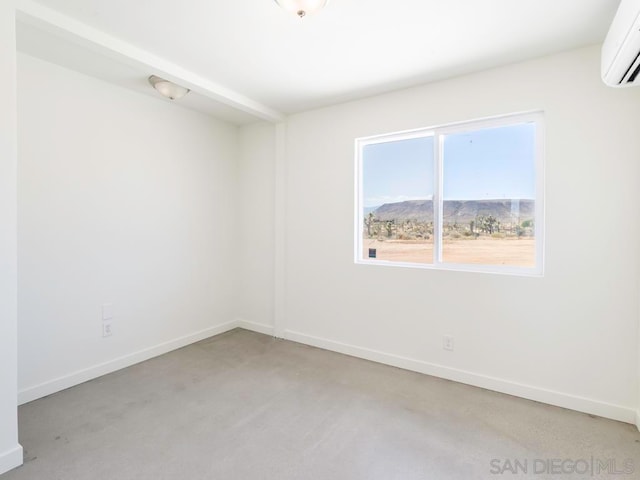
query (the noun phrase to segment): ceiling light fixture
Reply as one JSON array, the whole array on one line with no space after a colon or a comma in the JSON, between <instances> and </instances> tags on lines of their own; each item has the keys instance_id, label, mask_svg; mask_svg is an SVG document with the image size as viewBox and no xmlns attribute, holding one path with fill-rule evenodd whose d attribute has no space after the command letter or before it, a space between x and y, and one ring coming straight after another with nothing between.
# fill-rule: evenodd
<instances>
[{"instance_id":1,"label":"ceiling light fixture","mask_svg":"<svg viewBox=\"0 0 640 480\"><path fill-rule=\"evenodd\" d=\"M307 15L318 11L326 6L329 0L275 0L276 3L286 10L296 14L301 18Z\"/></svg>"},{"instance_id":2,"label":"ceiling light fixture","mask_svg":"<svg viewBox=\"0 0 640 480\"><path fill-rule=\"evenodd\" d=\"M161 94L166 97L172 100L179 99L185 96L190 91L189 89L176 84L161 78L155 75L151 75L148 79L149 83Z\"/></svg>"}]
</instances>

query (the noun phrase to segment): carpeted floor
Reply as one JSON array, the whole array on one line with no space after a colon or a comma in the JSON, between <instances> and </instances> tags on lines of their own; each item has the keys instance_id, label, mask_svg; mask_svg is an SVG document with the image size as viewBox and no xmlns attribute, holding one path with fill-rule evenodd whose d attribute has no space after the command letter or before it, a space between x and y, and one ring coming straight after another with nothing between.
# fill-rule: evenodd
<instances>
[{"instance_id":1,"label":"carpeted floor","mask_svg":"<svg viewBox=\"0 0 640 480\"><path fill-rule=\"evenodd\" d=\"M20 440L25 450L25 465L2 476L0 480L163 480L326 480L425 480L523 478L553 479L615 478L621 480L640 478L640 432L633 426L426 376L242 330L235 330L25 405L19 411Z\"/></svg>"}]
</instances>

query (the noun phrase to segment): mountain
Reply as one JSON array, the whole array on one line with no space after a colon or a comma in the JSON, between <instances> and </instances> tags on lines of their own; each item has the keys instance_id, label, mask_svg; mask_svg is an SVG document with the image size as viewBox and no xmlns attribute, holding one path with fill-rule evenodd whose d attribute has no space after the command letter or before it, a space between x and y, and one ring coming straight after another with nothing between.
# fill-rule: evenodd
<instances>
[{"instance_id":1,"label":"mountain","mask_svg":"<svg viewBox=\"0 0 640 480\"><path fill-rule=\"evenodd\" d=\"M498 199L494 200L444 200L443 223L467 223L479 216L487 216L491 215L496 218L502 223L511 223L513 218L523 221L534 218L535 208L535 201L530 199ZM373 211L375 218L384 221L392 220L399 221L411 220L421 222L433 222L433 200L410 200L401 202L386 204L382 205Z\"/></svg>"},{"instance_id":2,"label":"mountain","mask_svg":"<svg viewBox=\"0 0 640 480\"><path fill-rule=\"evenodd\" d=\"M407 201L384 204L377 208L373 213L376 219L384 221L393 220L410 220L422 222L433 222L433 204L432 200L409 200Z\"/></svg>"}]
</instances>

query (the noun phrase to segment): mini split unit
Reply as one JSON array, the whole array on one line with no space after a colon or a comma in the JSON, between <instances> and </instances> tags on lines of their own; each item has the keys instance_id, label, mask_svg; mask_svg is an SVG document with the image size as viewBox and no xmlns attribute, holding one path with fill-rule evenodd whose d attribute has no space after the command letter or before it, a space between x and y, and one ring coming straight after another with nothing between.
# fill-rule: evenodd
<instances>
[{"instance_id":1,"label":"mini split unit","mask_svg":"<svg viewBox=\"0 0 640 480\"><path fill-rule=\"evenodd\" d=\"M640 85L640 0L622 0L602 48L602 78L605 84L614 87L622 87Z\"/></svg>"}]
</instances>

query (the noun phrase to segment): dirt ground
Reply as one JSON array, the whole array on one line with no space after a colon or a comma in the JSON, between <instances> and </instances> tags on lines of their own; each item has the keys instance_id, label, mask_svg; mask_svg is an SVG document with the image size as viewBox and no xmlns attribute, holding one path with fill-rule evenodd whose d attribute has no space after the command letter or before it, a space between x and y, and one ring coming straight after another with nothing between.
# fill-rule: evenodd
<instances>
[{"instance_id":1,"label":"dirt ground","mask_svg":"<svg viewBox=\"0 0 640 480\"><path fill-rule=\"evenodd\" d=\"M497 265L535 267L535 238L507 238L503 239L487 238L478 238L476 239L445 239L443 246L443 261L451 263ZM390 261L431 264L433 257L433 245L432 240L428 243L396 240L386 241L379 241L375 239L364 239L363 246L363 258L368 260L368 248L376 248L377 259Z\"/></svg>"}]
</instances>

